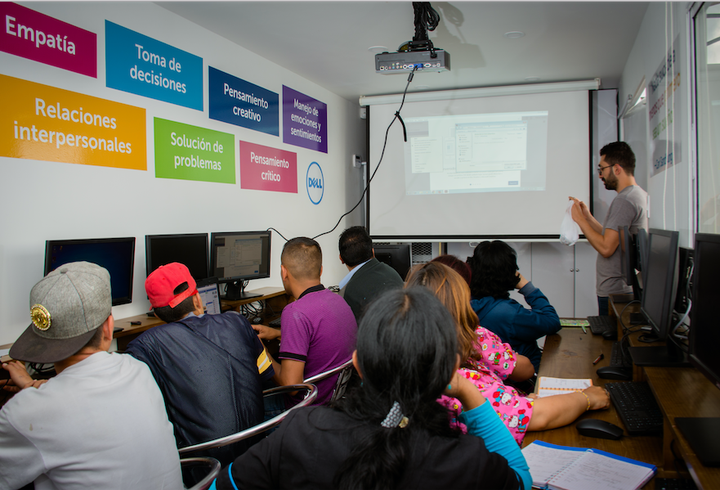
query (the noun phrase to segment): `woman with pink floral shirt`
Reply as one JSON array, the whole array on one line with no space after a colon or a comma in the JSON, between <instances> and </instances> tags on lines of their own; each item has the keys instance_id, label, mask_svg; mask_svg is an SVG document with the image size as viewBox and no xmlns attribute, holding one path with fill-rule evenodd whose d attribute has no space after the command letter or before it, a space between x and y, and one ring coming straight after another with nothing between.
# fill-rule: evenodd
<instances>
[{"instance_id":1,"label":"woman with pink floral shirt","mask_svg":"<svg viewBox=\"0 0 720 490\"><path fill-rule=\"evenodd\" d=\"M412 270L406 281L406 287L421 285L431 290L441 301L455 319L462 367L458 372L475 384L490 403L520 446L527 431L538 431L560 427L571 423L586 411L609 407L609 396L603 388L596 386L572 393L541 398L521 395L515 388L505 385L504 380L522 381L531 377L535 372L528 358L515 353L508 344L504 344L496 335L484 328L477 326L477 317L470 305L470 290L464 279L450 267L437 262L430 262ZM438 401L451 410L451 424L461 425L456 419L463 410L460 401L443 395Z\"/></svg>"}]
</instances>

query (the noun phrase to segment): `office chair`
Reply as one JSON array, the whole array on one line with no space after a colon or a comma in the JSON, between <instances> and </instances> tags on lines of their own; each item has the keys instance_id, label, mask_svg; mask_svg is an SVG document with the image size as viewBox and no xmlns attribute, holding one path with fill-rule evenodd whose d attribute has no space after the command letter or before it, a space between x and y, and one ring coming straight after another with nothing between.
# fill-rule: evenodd
<instances>
[{"instance_id":1,"label":"office chair","mask_svg":"<svg viewBox=\"0 0 720 490\"><path fill-rule=\"evenodd\" d=\"M301 384L291 385L273 388L263 391L263 397L276 394L301 390L306 390L307 393L301 402L280 414L268 420L254 426L233 434L202 443L184 447L178 450L181 455L196 451L221 447L238 442L266 431L280 424L292 410L310 405L317 397L317 388L314 384L305 383Z\"/></svg>"},{"instance_id":2,"label":"office chair","mask_svg":"<svg viewBox=\"0 0 720 490\"><path fill-rule=\"evenodd\" d=\"M352 358L336 367L308 378L303 382L306 383L313 384L317 382L339 373L332 395L327 405L330 405L343 396L354 371Z\"/></svg>"},{"instance_id":3,"label":"office chair","mask_svg":"<svg viewBox=\"0 0 720 490\"><path fill-rule=\"evenodd\" d=\"M207 475L190 488L184 487L188 490L207 490L220 472L221 468L221 464L217 459L208 457L196 457L192 458L185 458L180 460L181 466L184 470L199 468L204 469L208 472Z\"/></svg>"}]
</instances>

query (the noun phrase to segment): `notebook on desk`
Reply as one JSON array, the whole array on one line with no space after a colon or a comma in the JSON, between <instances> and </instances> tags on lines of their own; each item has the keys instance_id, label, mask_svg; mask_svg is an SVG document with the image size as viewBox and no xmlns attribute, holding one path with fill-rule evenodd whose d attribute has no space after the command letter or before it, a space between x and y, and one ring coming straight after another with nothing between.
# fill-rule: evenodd
<instances>
[{"instance_id":1,"label":"notebook on desk","mask_svg":"<svg viewBox=\"0 0 720 490\"><path fill-rule=\"evenodd\" d=\"M222 313L220 301L220 296L217 276L196 281L197 290L200 295L202 302L207 314L218 314Z\"/></svg>"}]
</instances>

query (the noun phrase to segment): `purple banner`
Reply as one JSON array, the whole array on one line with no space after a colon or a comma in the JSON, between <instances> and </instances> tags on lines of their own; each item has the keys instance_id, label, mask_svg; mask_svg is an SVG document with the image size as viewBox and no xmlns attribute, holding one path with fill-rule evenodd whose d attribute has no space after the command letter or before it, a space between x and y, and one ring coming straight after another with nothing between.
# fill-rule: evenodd
<instances>
[{"instance_id":1,"label":"purple banner","mask_svg":"<svg viewBox=\"0 0 720 490\"><path fill-rule=\"evenodd\" d=\"M326 104L283 85L283 142L289 144L321 152L327 153L327 104Z\"/></svg>"}]
</instances>

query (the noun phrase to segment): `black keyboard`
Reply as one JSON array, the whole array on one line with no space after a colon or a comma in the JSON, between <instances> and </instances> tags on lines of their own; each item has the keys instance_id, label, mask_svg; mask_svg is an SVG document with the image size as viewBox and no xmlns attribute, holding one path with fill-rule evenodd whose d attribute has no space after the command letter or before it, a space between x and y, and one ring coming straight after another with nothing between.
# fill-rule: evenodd
<instances>
[{"instance_id":1,"label":"black keyboard","mask_svg":"<svg viewBox=\"0 0 720 490\"><path fill-rule=\"evenodd\" d=\"M279 317L273 320L268 323L269 326L275 328L281 328L281 317Z\"/></svg>"},{"instance_id":2,"label":"black keyboard","mask_svg":"<svg viewBox=\"0 0 720 490\"><path fill-rule=\"evenodd\" d=\"M613 343L610 360L610 366L615 366L628 368L632 368L632 359L630 354L626 347L624 346L622 341L618 341Z\"/></svg>"},{"instance_id":3,"label":"black keyboard","mask_svg":"<svg viewBox=\"0 0 720 490\"><path fill-rule=\"evenodd\" d=\"M609 391L611 399L628 434L632 436L661 434L663 427L663 418L662 413L653 395L649 386L646 382L615 382L605 384L605 388Z\"/></svg>"},{"instance_id":4,"label":"black keyboard","mask_svg":"<svg viewBox=\"0 0 720 490\"><path fill-rule=\"evenodd\" d=\"M663 478L655 478L655 490L696 490L697 487L692 479L681 478L677 479Z\"/></svg>"},{"instance_id":5,"label":"black keyboard","mask_svg":"<svg viewBox=\"0 0 720 490\"><path fill-rule=\"evenodd\" d=\"M597 335L601 335L608 331L613 332L617 330L617 324L616 320L612 317L608 316L588 316L587 318L592 334Z\"/></svg>"}]
</instances>

